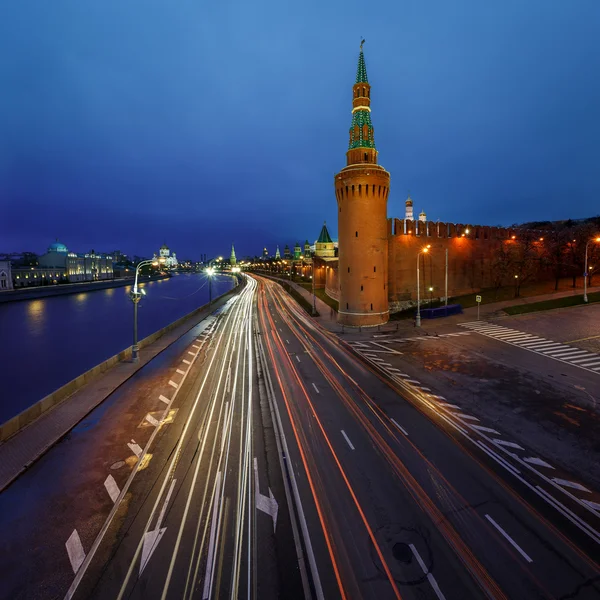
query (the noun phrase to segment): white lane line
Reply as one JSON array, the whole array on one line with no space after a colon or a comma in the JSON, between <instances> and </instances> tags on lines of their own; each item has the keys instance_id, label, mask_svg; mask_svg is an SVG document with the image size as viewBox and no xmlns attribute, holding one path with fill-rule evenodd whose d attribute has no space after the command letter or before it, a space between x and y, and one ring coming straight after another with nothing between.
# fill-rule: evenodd
<instances>
[{"instance_id":1,"label":"white lane line","mask_svg":"<svg viewBox=\"0 0 600 600\"><path fill-rule=\"evenodd\" d=\"M400 373L400 369L392 367L391 366L389 370L392 371L397 372L395 373Z\"/></svg>"},{"instance_id":2,"label":"white lane line","mask_svg":"<svg viewBox=\"0 0 600 600\"><path fill-rule=\"evenodd\" d=\"M553 478L552 481L557 484L561 486L568 487L582 491L586 492L591 493L591 491L582 485L578 483L563 479Z\"/></svg>"},{"instance_id":3,"label":"white lane line","mask_svg":"<svg viewBox=\"0 0 600 600\"><path fill-rule=\"evenodd\" d=\"M77 530L75 528L65 544L73 572L76 573L85 559L85 553Z\"/></svg>"},{"instance_id":4,"label":"white lane line","mask_svg":"<svg viewBox=\"0 0 600 600\"><path fill-rule=\"evenodd\" d=\"M183 370L179 369L178 369L175 371L179 374L185 375L184 374L186 373Z\"/></svg>"},{"instance_id":5,"label":"white lane line","mask_svg":"<svg viewBox=\"0 0 600 600\"><path fill-rule=\"evenodd\" d=\"M159 421L151 415L149 414L147 414L145 418L149 423L155 427L156 427L159 425Z\"/></svg>"},{"instance_id":6,"label":"white lane line","mask_svg":"<svg viewBox=\"0 0 600 600\"><path fill-rule=\"evenodd\" d=\"M203 600L207 600L209 597L211 589L212 571L212 567L215 548L215 542L217 522L217 512L219 507L220 493L220 486L221 472L218 471L214 487L215 492L212 517L207 560L203 592L202 596Z\"/></svg>"},{"instance_id":7,"label":"white lane line","mask_svg":"<svg viewBox=\"0 0 600 600\"><path fill-rule=\"evenodd\" d=\"M421 389L422 391L431 392L431 389L426 387L421 386Z\"/></svg>"},{"instance_id":8,"label":"white lane line","mask_svg":"<svg viewBox=\"0 0 600 600\"><path fill-rule=\"evenodd\" d=\"M486 427L479 425L471 425L471 427L479 431L482 431L487 433L491 433L495 434L500 435L500 433L493 429L488 427Z\"/></svg>"},{"instance_id":9,"label":"white lane line","mask_svg":"<svg viewBox=\"0 0 600 600\"><path fill-rule=\"evenodd\" d=\"M169 380L169 385L170 385L176 389L178 388L178 384L177 384L171 380Z\"/></svg>"},{"instance_id":10,"label":"white lane line","mask_svg":"<svg viewBox=\"0 0 600 600\"><path fill-rule=\"evenodd\" d=\"M130 449L135 455L135 456L139 458L142 455L143 451L141 447L140 447L132 438L131 443L126 444Z\"/></svg>"},{"instance_id":11,"label":"white lane line","mask_svg":"<svg viewBox=\"0 0 600 600\"><path fill-rule=\"evenodd\" d=\"M434 394L430 394L430 396L439 400L446 400L445 397L438 395Z\"/></svg>"},{"instance_id":12,"label":"white lane line","mask_svg":"<svg viewBox=\"0 0 600 600\"><path fill-rule=\"evenodd\" d=\"M183 359L182 362L188 365L189 365L192 363L186 359Z\"/></svg>"},{"instance_id":13,"label":"white lane line","mask_svg":"<svg viewBox=\"0 0 600 600\"><path fill-rule=\"evenodd\" d=\"M188 351L188 354L192 356L195 356L195 353L190 351Z\"/></svg>"},{"instance_id":14,"label":"white lane line","mask_svg":"<svg viewBox=\"0 0 600 600\"><path fill-rule=\"evenodd\" d=\"M441 591L437 582L432 574L430 573L421 557L416 548L413 544L409 544L409 546L421 568L423 572L426 576L430 584L434 590L439 600L445 600L445 596Z\"/></svg>"},{"instance_id":15,"label":"white lane line","mask_svg":"<svg viewBox=\"0 0 600 600\"><path fill-rule=\"evenodd\" d=\"M513 442L503 440L499 439L494 439L493 442L494 444L516 449L521 450L525 450L521 446Z\"/></svg>"},{"instance_id":16,"label":"white lane line","mask_svg":"<svg viewBox=\"0 0 600 600\"><path fill-rule=\"evenodd\" d=\"M419 381L412 379L406 379L406 382L413 384L419 385L420 383Z\"/></svg>"},{"instance_id":17,"label":"white lane line","mask_svg":"<svg viewBox=\"0 0 600 600\"><path fill-rule=\"evenodd\" d=\"M341 430L341 432L349 446L352 450L355 450L355 448L348 437L344 430Z\"/></svg>"},{"instance_id":18,"label":"white lane line","mask_svg":"<svg viewBox=\"0 0 600 600\"><path fill-rule=\"evenodd\" d=\"M555 357L564 360L568 360L571 358L579 357L583 357L583 355L589 355L588 351L567 350L569 351L559 351L545 352L545 354L551 354Z\"/></svg>"},{"instance_id":19,"label":"white lane line","mask_svg":"<svg viewBox=\"0 0 600 600\"><path fill-rule=\"evenodd\" d=\"M444 408L454 409L458 410L462 410L460 406L446 402L441 402L441 401L437 403Z\"/></svg>"},{"instance_id":20,"label":"white lane line","mask_svg":"<svg viewBox=\"0 0 600 600\"><path fill-rule=\"evenodd\" d=\"M320 394L319 390L314 382L313 384L312 382L312 385L315 390L317 394Z\"/></svg>"},{"instance_id":21,"label":"white lane line","mask_svg":"<svg viewBox=\"0 0 600 600\"><path fill-rule=\"evenodd\" d=\"M456 416L462 420L466 420L477 421L478 423L479 419L476 417L471 415L463 414L459 414Z\"/></svg>"},{"instance_id":22,"label":"white lane line","mask_svg":"<svg viewBox=\"0 0 600 600\"><path fill-rule=\"evenodd\" d=\"M286 339L286 342L289 346L289 341L290 340Z\"/></svg>"},{"instance_id":23,"label":"white lane line","mask_svg":"<svg viewBox=\"0 0 600 600\"><path fill-rule=\"evenodd\" d=\"M486 514L485 517L505 538L525 559L529 563L534 562L520 547L508 534L507 532L502 529L490 515Z\"/></svg>"},{"instance_id":24,"label":"white lane line","mask_svg":"<svg viewBox=\"0 0 600 600\"><path fill-rule=\"evenodd\" d=\"M600 370L600 367L593 367L592 369L593 371L597 371Z\"/></svg>"},{"instance_id":25,"label":"white lane line","mask_svg":"<svg viewBox=\"0 0 600 600\"><path fill-rule=\"evenodd\" d=\"M301 363L299 362L301 362L299 357L297 354L296 357L297 362Z\"/></svg>"},{"instance_id":26,"label":"white lane line","mask_svg":"<svg viewBox=\"0 0 600 600\"><path fill-rule=\"evenodd\" d=\"M600 515L600 504L592 501L586 500L582 500L582 502L588 506L591 509L597 513L599 517Z\"/></svg>"},{"instance_id":27,"label":"white lane line","mask_svg":"<svg viewBox=\"0 0 600 600\"><path fill-rule=\"evenodd\" d=\"M535 457L529 457L522 459L527 463L552 469L554 469L554 467L545 461L539 458Z\"/></svg>"},{"instance_id":28,"label":"white lane line","mask_svg":"<svg viewBox=\"0 0 600 600\"><path fill-rule=\"evenodd\" d=\"M104 485L113 503L114 504L119 496L120 491L113 476L109 474L104 483Z\"/></svg>"},{"instance_id":29,"label":"white lane line","mask_svg":"<svg viewBox=\"0 0 600 600\"><path fill-rule=\"evenodd\" d=\"M200 346L192 344L191 347L194 348L198 349L199 351L200 347Z\"/></svg>"},{"instance_id":30,"label":"white lane line","mask_svg":"<svg viewBox=\"0 0 600 600\"><path fill-rule=\"evenodd\" d=\"M163 395L160 395L159 398L159 400L166 404L169 404L170 400Z\"/></svg>"},{"instance_id":31,"label":"white lane line","mask_svg":"<svg viewBox=\"0 0 600 600\"><path fill-rule=\"evenodd\" d=\"M599 365L600 365L600 360L598 360L598 355L595 355L593 359L590 355L590 357L569 361L571 362L580 365L578 366L589 367Z\"/></svg>"},{"instance_id":32,"label":"white lane line","mask_svg":"<svg viewBox=\"0 0 600 600\"><path fill-rule=\"evenodd\" d=\"M521 344L524 348L533 349L545 348L558 345L555 342L551 341L540 341L538 342L529 344L529 343L525 344Z\"/></svg>"},{"instance_id":33,"label":"white lane line","mask_svg":"<svg viewBox=\"0 0 600 600\"><path fill-rule=\"evenodd\" d=\"M406 436L408 437L408 434L406 430L402 427L392 418L391 417L391 422Z\"/></svg>"}]
</instances>

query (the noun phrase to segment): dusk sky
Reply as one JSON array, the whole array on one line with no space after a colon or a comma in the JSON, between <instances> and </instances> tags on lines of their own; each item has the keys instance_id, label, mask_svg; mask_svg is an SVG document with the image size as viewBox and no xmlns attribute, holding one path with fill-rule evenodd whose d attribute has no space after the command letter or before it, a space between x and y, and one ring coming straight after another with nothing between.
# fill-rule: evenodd
<instances>
[{"instance_id":1,"label":"dusk sky","mask_svg":"<svg viewBox=\"0 0 600 600\"><path fill-rule=\"evenodd\" d=\"M482 0L281 2L170 0L5 0L0 9L0 252L29 250L41 253L56 237L76 252L115 250L149 256L165 241L182 258L228 253L233 240L239 257L317 237L324 219L334 237L338 234L333 177L345 164L359 44L362 36L372 97L372 116L380 164L392 173L388 216L402 217L408 189L419 213L424 208L430 220L497 225L534 220L578 218L600 214L600 0Z\"/></svg>"}]
</instances>

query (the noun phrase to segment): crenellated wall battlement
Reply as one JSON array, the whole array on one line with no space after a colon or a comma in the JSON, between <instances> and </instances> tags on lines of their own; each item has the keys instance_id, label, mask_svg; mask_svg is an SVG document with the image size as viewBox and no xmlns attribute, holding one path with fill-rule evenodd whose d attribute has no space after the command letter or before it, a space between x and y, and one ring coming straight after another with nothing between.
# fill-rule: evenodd
<instances>
[{"instance_id":1,"label":"crenellated wall battlement","mask_svg":"<svg viewBox=\"0 0 600 600\"><path fill-rule=\"evenodd\" d=\"M511 238L519 233L516 229L500 227L450 223L412 220L388 218L388 235L393 236L408 236L434 238L450 238L467 237L472 240L506 240Z\"/></svg>"}]
</instances>

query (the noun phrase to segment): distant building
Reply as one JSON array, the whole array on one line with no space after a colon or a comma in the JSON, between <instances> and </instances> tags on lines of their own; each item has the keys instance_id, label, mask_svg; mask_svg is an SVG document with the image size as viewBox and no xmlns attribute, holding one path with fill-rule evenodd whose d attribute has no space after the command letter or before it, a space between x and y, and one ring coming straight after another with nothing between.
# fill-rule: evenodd
<instances>
[{"instance_id":1,"label":"distant building","mask_svg":"<svg viewBox=\"0 0 600 600\"><path fill-rule=\"evenodd\" d=\"M0 291L4 291L8 290L13 289L13 284L11 270L11 262L8 260L0 260Z\"/></svg>"},{"instance_id":2,"label":"distant building","mask_svg":"<svg viewBox=\"0 0 600 600\"><path fill-rule=\"evenodd\" d=\"M414 219L413 212L413 202L410 196L410 194L409 193L406 201L405 204L405 219L408 220L412 220Z\"/></svg>"},{"instance_id":3,"label":"distant building","mask_svg":"<svg viewBox=\"0 0 600 600\"><path fill-rule=\"evenodd\" d=\"M302 250L300 245L299 242L297 242L294 248L294 258L295 260L299 260L302 254Z\"/></svg>"},{"instance_id":4,"label":"distant building","mask_svg":"<svg viewBox=\"0 0 600 600\"><path fill-rule=\"evenodd\" d=\"M426 213L423 211L422 211L419 216L419 221L422 222L426 222L427 220Z\"/></svg>"},{"instance_id":5,"label":"distant building","mask_svg":"<svg viewBox=\"0 0 600 600\"><path fill-rule=\"evenodd\" d=\"M178 261L176 257L176 253L170 251L169 247L163 244L159 250L159 256L154 255L154 260L159 258L164 259L164 263L163 263L166 268L173 269L177 268L178 264Z\"/></svg>"},{"instance_id":6,"label":"distant building","mask_svg":"<svg viewBox=\"0 0 600 600\"><path fill-rule=\"evenodd\" d=\"M307 239L304 245L304 257L306 258L310 258L311 254L311 246Z\"/></svg>"},{"instance_id":7,"label":"distant building","mask_svg":"<svg viewBox=\"0 0 600 600\"><path fill-rule=\"evenodd\" d=\"M113 267L112 256L97 253L93 250L84 254L71 253L66 246L57 240L48 247L47 252L39 257L37 266L12 268L13 285L15 288L63 283L104 280L113 279Z\"/></svg>"},{"instance_id":8,"label":"distant building","mask_svg":"<svg viewBox=\"0 0 600 600\"><path fill-rule=\"evenodd\" d=\"M280 250L279 251L279 247L277 244L276 249L275 258L278 259L282 258L281 257Z\"/></svg>"},{"instance_id":9,"label":"distant building","mask_svg":"<svg viewBox=\"0 0 600 600\"><path fill-rule=\"evenodd\" d=\"M236 265L236 256L234 248L234 244L232 243L230 260L230 264L232 267Z\"/></svg>"},{"instance_id":10,"label":"distant building","mask_svg":"<svg viewBox=\"0 0 600 600\"><path fill-rule=\"evenodd\" d=\"M267 248L265 247L263 248L262 257L265 258L269 258L269 254Z\"/></svg>"},{"instance_id":11,"label":"distant building","mask_svg":"<svg viewBox=\"0 0 600 600\"><path fill-rule=\"evenodd\" d=\"M292 257L291 251L287 243L284 249L284 259L291 259Z\"/></svg>"},{"instance_id":12,"label":"distant building","mask_svg":"<svg viewBox=\"0 0 600 600\"><path fill-rule=\"evenodd\" d=\"M325 221L322 228L318 239L316 243L315 256L320 257L327 258L335 256L335 247L334 243L329 234L328 230L326 226L326 222Z\"/></svg>"}]
</instances>

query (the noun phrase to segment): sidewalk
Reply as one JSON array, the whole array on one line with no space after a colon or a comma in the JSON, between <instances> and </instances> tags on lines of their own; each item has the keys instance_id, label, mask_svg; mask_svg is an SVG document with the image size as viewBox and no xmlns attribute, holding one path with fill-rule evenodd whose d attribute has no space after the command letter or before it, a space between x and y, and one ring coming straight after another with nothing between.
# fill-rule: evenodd
<instances>
[{"instance_id":1,"label":"sidewalk","mask_svg":"<svg viewBox=\"0 0 600 600\"><path fill-rule=\"evenodd\" d=\"M122 361L94 379L50 410L44 413L34 421L0 445L0 492L63 437L80 421L112 394L113 392L164 350L205 319L233 296L228 292L196 315L147 346L141 348L139 362Z\"/></svg>"},{"instance_id":2,"label":"sidewalk","mask_svg":"<svg viewBox=\"0 0 600 600\"><path fill-rule=\"evenodd\" d=\"M344 327L337 323L337 312L317 297L316 306L320 316L314 319L331 332L354 334L363 332L368 333L378 332L387 333L399 331L416 331L413 318L394 320L377 327L367 327L359 328ZM504 308L510 306L535 303L553 299L572 296L583 295L582 288L534 296L522 297L480 305L480 320L486 320L499 317L498 312ZM442 326L456 324L477 319L477 307L465 308L462 314L436 319L422 319L422 327L418 330L427 332L428 329L438 329ZM313 297L310 291L294 282L281 278L265 275L267 277L278 282L284 282L292 286L312 304ZM595 292L600 292L600 286L594 286L587 289L588 294Z\"/></svg>"}]
</instances>

